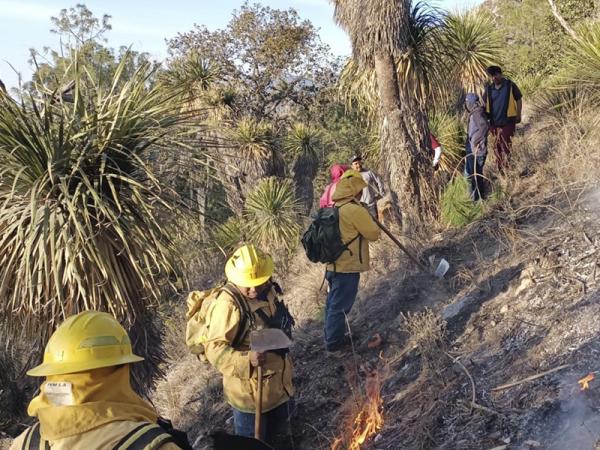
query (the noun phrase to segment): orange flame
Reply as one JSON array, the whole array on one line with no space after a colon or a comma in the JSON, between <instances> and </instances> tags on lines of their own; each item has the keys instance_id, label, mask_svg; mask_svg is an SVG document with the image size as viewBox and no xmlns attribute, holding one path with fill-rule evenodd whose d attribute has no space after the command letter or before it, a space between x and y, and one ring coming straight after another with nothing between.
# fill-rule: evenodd
<instances>
[{"instance_id":1,"label":"orange flame","mask_svg":"<svg viewBox=\"0 0 600 450\"><path fill-rule=\"evenodd\" d=\"M366 399L361 409L354 420L351 439L347 447L348 450L360 450L362 445L371 437L377 433L383 427L384 419L382 410L381 387L381 381L378 373L375 371L368 375L365 386L366 390ZM345 440L343 437L337 437L332 445L331 450L341 450Z\"/></svg>"},{"instance_id":2,"label":"orange flame","mask_svg":"<svg viewBox=\"0 0 600 450\"><path fill-rule=\"evenodd\" d=\"M594 373L590 373L585 377L578 381L578 382L581 386L581 391L584 391L589 389L589 382L590 382L595 379L595 375Z\"/></svg>"}]
</instances>

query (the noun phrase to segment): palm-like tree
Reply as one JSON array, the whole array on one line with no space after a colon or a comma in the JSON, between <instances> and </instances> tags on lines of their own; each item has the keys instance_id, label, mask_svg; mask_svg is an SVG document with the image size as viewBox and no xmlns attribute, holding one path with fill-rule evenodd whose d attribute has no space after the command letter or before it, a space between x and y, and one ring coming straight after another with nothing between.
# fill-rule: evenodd
<instances>
[{"instance_id":1,"label":"palm-like tree","mask_svg":"<svg viewBox=\"0 0 600 450\"><path fill-rule=\"evenodd\" d=\"M187 119L176 100L178 93L147 86L152 71L146 66L139 68L130 79L122 79L125 62L121 62L109 87L96 85L92 75L81 66L75 70L73 103L66 103L52 96L42 97L41 103L34 99L19 105L6 96L0 96L0 291L0 317L11 317L14 325L24 323L27 329L48 332L66 316L90 308L108 311L131 323L150 305L160 298L163 285L176 271L177 264L170 237L170 225L178 214L177 197L152 171L148 157L150 148L173 148L179 128Z\"/></svg>"},{"instance_id":2,"label":"palm-like tree","mask_svg":"<svg viewBox=\"0 0 600 450\"><path fill-rule=\"evenodd\" d=\"M302 206L302 210L305 215L309 214L313 204L314 196L313 180L316 177L319 166L318 150L320 143L320 139L319 132L311 127L301 123L296 123L288 133L284 141L284 149L294 160L292 171L295 187L296 198Z\"/></svg>"},{"instance_id":3,"label":"palm-like tree","mask_svg":"<svg viewBox=\"0 0 600 450\"><path fill-rule=\"evenodd\" d=\"M231 207L235 213L241 213L245 199L248 193L256 184L261 179L272 176L284 176L285 166L278 147L278 139L273 127L270 123L250 118L243 118L226 131L225 136L226 143L229 147L223 160L230 182L228 195Z\"/></svg>"},{"instance_id":4,"label":"palm-like tree","mask_svg":"<svg viewBox=\"0 0 600 450\"><path fill-rule=\"evenodd\" d=\"M412 97L414 83L399 78L397 61L410 61L410 53L414 47L411 32L411 0L333 0L336 20L349 34L353 49L353 57L361 68L374 68L379 92L382 130L381 136L382 154L386 174L393 194L397 195L402 209L403 228L408 232L415 230L427 220L436 215L436 194L431 181L431 168L427 156L428 140L427 115L420 100Z\"/></svg>"}]
</instances>

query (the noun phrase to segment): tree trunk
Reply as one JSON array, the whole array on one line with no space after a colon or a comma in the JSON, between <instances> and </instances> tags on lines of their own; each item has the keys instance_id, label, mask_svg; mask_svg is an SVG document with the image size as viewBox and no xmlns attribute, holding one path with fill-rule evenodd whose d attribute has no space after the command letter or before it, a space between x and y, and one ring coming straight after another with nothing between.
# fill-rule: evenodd
<instances>
[{"instance_id":1,"label":"tree trunk","mask_svg":"<svg viewBox=\"0 0 600 450\"><path fill-rule=\"evenodd\" d=\"M406 101L401 104L396 67L391 54L379 53L375 55L375 67L381 102L381 158L384 162L385 174L392 196L392 201L400 207L403 234L413 235L424 229L427 222L435 217L437 209L435 191L432 181L433 174L427 151L427 120L417 101Z\"/></svg>"}]
</instances>

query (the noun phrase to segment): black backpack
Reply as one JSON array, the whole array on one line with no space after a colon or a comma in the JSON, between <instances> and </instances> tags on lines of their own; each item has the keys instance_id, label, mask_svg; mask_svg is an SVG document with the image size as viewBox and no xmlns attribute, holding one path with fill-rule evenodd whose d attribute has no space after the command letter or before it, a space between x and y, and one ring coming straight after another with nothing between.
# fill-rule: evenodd
<instances>
[{"instance_id":1,"label":"black backpack","mask_svg":"<svg viewBox=\"0 0 600 450\"><path fill-rule=\"evenodd\" d=\"M347 243L342 241L339 225L339 208L335 206L333 207L323 208L319 209L313 219L313 221L302 237L301 241L309 261L332 264L341 256L344 251L348 250L348 246L360 236L360 234Z\"/></svg>"}]
</instances>

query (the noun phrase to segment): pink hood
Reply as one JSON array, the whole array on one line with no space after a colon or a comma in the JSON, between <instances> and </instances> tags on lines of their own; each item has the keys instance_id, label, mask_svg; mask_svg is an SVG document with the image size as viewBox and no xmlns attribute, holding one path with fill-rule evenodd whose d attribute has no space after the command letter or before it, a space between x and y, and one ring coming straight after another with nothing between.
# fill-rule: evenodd
<instances>
[{"instance_id":1,"label":"pink hood","mask_svg":"<svg viewBox=\"0 0 600 450\"><path fill-rule=\"evenodd\" d=\"M337 183L345 171L348 170L348 166L343 164L334 164L330 169L331 179L332 183Z\"/></svg>"},{"instance_id":2,"label":"pink hood","mask_svg":"<svg viewBox=\"0 0 600 450\"><path fill-rule=\"evenodd\" d=\"M340 179L346 170L348 170L348 166L343 164L334 164L330 169L331 178L332 182L327 186L323 194L320 199L320 208L331 207L334 203L332 199L332 196L335 191L335 187L337 183Z\"/></svg>"}]
</instances>

